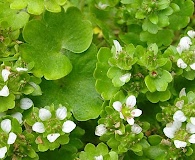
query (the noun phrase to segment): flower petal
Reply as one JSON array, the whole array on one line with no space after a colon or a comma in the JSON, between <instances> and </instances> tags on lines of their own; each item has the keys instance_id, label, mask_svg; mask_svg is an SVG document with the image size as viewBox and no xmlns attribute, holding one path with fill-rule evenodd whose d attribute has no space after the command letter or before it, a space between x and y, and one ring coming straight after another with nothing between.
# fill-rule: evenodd
<instances>
[{"instance_id":1,"label":"flower petal","mask_svg":"<svg viewBox=\"0 0 195 160\"><path fill-rule=\"evenodd\" d=\"M20 124L22 124L23 120L22 119L23 115L19 112L17 112L11 115L11 116L17 119Z\"/></svg>"},{"instance_id":2,"label":"flower petal","mask_svg":"<svg viewBox=\"0 0 195 160\"><path fill-rule=\"evenodd\" d=\"M180 57L177 61L177 66L180 68L184 69L188 66L187 65Z\"/></svg>"},{"instance_id":3,"label":"flower petal","mask_svg":"<svg viewBox=\"0 0 195 160\"><path fill-rule=\"evenodd\" d=\"M190 65L190 68L193 70L195 70L195 63L194 63Z\"/></svg>"},{"instance_id":4,"label":"flower petal","mask_svg":"<svg viewBox=\"0 0 195 160\"><path fill-rule=\"evenodd\" d=\"M126 101L126 106L131 107L129 108L133 108L136 104L136 97L133 95L132 95L128 97Z\"/></svg>"},{"instance_id":5,"label":"flower petal","mask_svg":"<svg viewBox=\"0 0 195 160\"><path fill-rule=\"evenodd\" d=\"M194 38L195 36L195 31L193 30L189 30L187 33L189 37Z\"/></svg>"},{"instance_id":6,"label":"flower petal","mask_svg":"<svg viewBox=\"0 0 195 160\"><path fill-rule=\"evenodd\" d=\"M195 142L195 134L192 134L189 138L188 140L189 142L194 144Z\"/></svg>"},{"instance_id":7,"label":"flower petal","mask_svg":"<svg viewBox=\"0 0 195 160\"><path fill-rule=\"evenodd\" d=\"M29 70L26 68L18 67L15 69L19 72L25 72Z\"/></svg>"},{"instance_id":8,"label":"flower petal","mask_svg":"<svg viewBox=\"0 0 195 160\"><path fill-rule=\"evenodd\" d=\"M118 101L116 101L113 103L113 107L116 111L120 112L122 108L122 103Z\"/></svg>"},{"instance_id":9,"label":"flower petal","mask_svg":"<svg viewBox=\"0 0 195 160\"><path fill-rule=\"evenodd\" d=\"M15 141L17 137L17 135L15 133L11 132L10 131L9 136L7 142L7 144L11 144L15 143Z\"/></svg>"},{"instance_id":10,"label":"flower petal","mask_svg":"<svg viewBox=\"0 0 195 160\"><path fill-rule=\"evenodd\" d=\"M66 118L67 114L67 108L63 106L61 107L59 107L56 111L56 117L60 120L64 120Z\"/></svg>"},{"instance_id":11,"label":"flower petal","mask_svg":"<svg viewBox=\"0 0 195 160\"><path fill-rule=\"evenodd\" d=\"M195 125L195 117L190 117L190 120L193 125Z\"/></svg>"},{"instance_id":12,"label":"flower petal","mask_svg":"<svg viewBox=\"0 0 195 160\"><path fill-rule=\"evenodd\" d=\"M181 101L177 101L175 105L177 107L180 109L182 109L182 108L184 104L184 100L179 100Z\"/></svg>"},{"instance_id":13,"label":"flower petal","mask_svg":"<svg viewBox=\"0 0 195 160\"><path fill-rule=\"evenodd\" d=\"M116 50L116 55L122 52L122 48L120 44L117 40L113 40L114 45Z\"/></svg>"},{"instance_id":14,"label":"flower petal","mask_svg":"<svg viewBox=\"0 0 195 160\"><path fill-rule=\"evenodd\" d=\"M165 127L163 130L164 134L169 138L174 138L175 130L171 127Z\"/></svg>"},{"instance_id":15,"label":"flower petal","mask_svg":"<svg viewBox=\"0 0 195 160\"><path fill-rule=\"evenodd\" d=\"M187 118L186 117L182 111L180 110L179 110L175 112L173 116L174 121L176 121L185 122Z\"/></svg>"},{"instance_id":16,"label":"flower petal","mask_svg":"<svg viewBox=\"0 0 195 160\"><path fill-rule=\"evenodd\" d=\"M138 117L142 114L142 110L138 109L134 109L131 111L131 115L134 117Z\"/></svg>"},{"instance_id":17,"label":"flower petal","mask_svg":"<svg viewBox=\"0 0 195 160\"><path fill-rule=\"evenodd\" d=\"M62 130L62 131L66 133L70 133L76 126L76 125L73 121L67 120L67 121L63 123Z\"/></svg>"},{"instance_id":18,"label":"flower petal","mask_svg":"<svg viewBox=\"0 0 195 160\"><path fill-rule=\"evenodd\" d=\"M180 99L182 96L186 96L186 93L185 88L182 88L179 94Z\"/></svg>"},{"instance_id":19,"label":"flower petal","mask_svg":"<svg viewBox=\"0 0 195 160\"><path fill-rule=\"evenodd\" d=\"M95 155L94 160L103 160L103 156L101 155L100 156L96 156Z\"/></svg>"},{"instance_id":20,"label":"flower petal","mask_svg":"<svg viewBox=\"0 0 195 160\"><path fill-rule=\"evenodd\" d=\"M32 130L38 133L44 133L45 132L45 128L43 123L41 122L37 122L32 126Z\"/></svg>"},{"instance_id":21,"label":"flower petal","mask_svg":"<svg viewBox=\"0 0 195 160\"><path fill-rule=\"evenodd\" d=\"M182 37L180 40L179 45L182 49L183 50L189 50L190 46L192 43L191 39L189 37L185 36L186 37Z\"/></svg>"},{"instance_id":22,"label":"flower petal","mask_svg":"<svg viewBox=\"0 0 195 160\"><path fill-rule=\"evenodd\" d=\"M95 135L100 136L101 136L106 133L107 130L105 125L103 124L101 124L97 126L95 130Z\"/></svg>"},{"instance_id":23,"label":"flower petal","mask_svg":"<svg viewBox=\"0 0 195 160\"><path fill-rule=\"evenodd\" d=\"M11 73L8 69L3 69L2 72L2 77L5 83L7 81L9 76Z\"/></svg>"},{"instance_id":24,"label":"flower petal","mask_svg":"<svg viewBox=\"0 0 195 160\"><path fill-rule=\"evenodd\" d=\"M4 132L9 133L11 130L11 120L9 119L5 119L1 121L1 128Z\"/></svg>"},{"instance_id":25,"label":"flower petal","mask_svg":"<svg viewBox=\"0 0 195 160\"><path fill-rule=\"evenodd\" d=\"M127 123L128 121L129 125L133 125L134 123L134 119L132 118L127 118Z\"/></svg>"},{"instance_id":26,"label":"flower petal","mask_svg":"<svg viewBox=\"0 0 195 160\"><path fill-rule=\"evenodd\" d=\"M193 123L188 122L186 126L186 129L188 133L193 133L191 134L195 133L195 125L191 124Z\"/></svg>"},{"instance_id":27,"label":"flower petal","mask_svg":"<svg viewBox=\"0 0 195 160\"><path fill-rule=\"evenodd\" d=\"M131 74L129 73L127 73L123 75L119 78L121 82L125 83L129 81L131 76Z\"/></svg>"},{"instance_id":28,"label":"flower petal","mask_svg":"<svg viewBox=\"0 0 195 160\"><path fill-rule=\"evenodd\" d=\"M58 133L55 133L47 135L47 137L48 141L52 143L53 142L61 135Z\"/></svg>"},{"instance_id":29,"label":"flower petal","mask_svg":"<svg viewBox=\"0 0 195 160\"><path fill-rule=\"evenodd\" d=\"M27 98L22 98L20 101L20 108L24 110L26 110L32 107L33 105L33 101L31 99Z\"/></svg>"},{"instance_id":30,"label":"flower petal","mask_svg":"<svg viewBox=\"0 0 195 160\"><path fill-rule=\"evenodd\" d=\"M9 96L9 89L6 84L0 91L0 96L6 97Z\"/></svg>"},{"instance_id":31,"label":"flower petal","mask_svg":"<svg viewBox=\"0 0 195 160\"><path fill-rule=\"evenodd\" d=\"M39 111L39 118L43 121L45 121L51 118L52 115L50 111L44 108L41 108Z\"/></svg>"},{"instance_id":32,"label":"flower petal","mask_svg":"<svg viewBox=\"0 0 195 160\"><path fill-rule=\"evenodd\" d=\"M7 151L7 147L6 146L1 148L0 149L0 157L1 159L4 158Z\"/></svg>"},{"instance_id":33,"label":"flower petal","mask_svg":"<svg viewBox=\"0 0 195 160\"><path fill-rule=\"evenodd\" d=\"M131 128L131 131L136 134L139 134L142 130L142 129L139 125L135 124L133 124Z\"/></svg>"},{"instance_id":34,"label":"flower petal","mask_svg":"<svg viewBox=\"0 0 195 160\"><path fill-rule=\"evenodd\" d=\"M122 113L123 112L119 112L120 114L120 118L123 119L124 119L124 117Z\"/></svg>"},{"instance_id":35,"label":"flower petal","mask_svg":"<svg viewBox=\"0 0 195 160\"><path fill-rule=\"evenodd\" d=\"M175 143L176 148L182 148L186 147L187 143L183 141L178 140L174 140L174 145Z\"/></svg>"}]
</instances>

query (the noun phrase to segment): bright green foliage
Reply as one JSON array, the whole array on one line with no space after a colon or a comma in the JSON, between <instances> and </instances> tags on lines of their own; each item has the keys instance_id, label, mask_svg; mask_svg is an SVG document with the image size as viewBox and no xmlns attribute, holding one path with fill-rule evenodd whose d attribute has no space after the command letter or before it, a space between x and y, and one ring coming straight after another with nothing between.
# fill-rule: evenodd
<instances>
[{"instance_id":1,"label":"bright green foliage","mask_svg":"<svg viewBox=\"0 0 195 160\"><path fill-rule=\"evenodd\" d=\"M23 32L23 36L25 40L28 44L21 45L20 50L22 54L22 58L28 63L32 62L36 63L33 69L33 73L38 77L44 76L46 79L53 80L61 78L67 75L71 71L72 67L70 62L68 58L60 52L63 48L78 53L85 51L89 46L91 42L92 38L92 33L91 26L89 22L81 19L82 16L78 9L74 8L70 8L64 14L63 10L61 13L52 13L46 12L42 21L38 20L33 20L28 23L25 28Z\"/></svg>"}]
</instances>

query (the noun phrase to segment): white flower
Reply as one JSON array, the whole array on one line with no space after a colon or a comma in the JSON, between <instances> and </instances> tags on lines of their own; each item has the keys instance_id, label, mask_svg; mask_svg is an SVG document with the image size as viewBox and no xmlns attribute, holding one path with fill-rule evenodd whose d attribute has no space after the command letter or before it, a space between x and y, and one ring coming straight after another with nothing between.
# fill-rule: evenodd
<instances>
[{"instance_id":1,"label":"white flower","mask_svg":"<svg viewBox=\"0 0 195 160\"><path fill-rule=\"evenodd\" d=\"M126 107L128 107L131 111L129 116L126 116L127 122L131 125L135 124L134 123L134 117L139 117L142 113L143 112L139 109L133 109L136 104L136 97L132 95L128 97L126 101ZM122 110L122 103L118 101L115 101L113 104L113 108L120 113L120 118L123 119L124 119L125 116L123 115Z\"/></svg>"},{"instance_id":2,"label":"white flower","mask_svg":"<svg viewBox=\"0 0 195 160\"><path fill-rule=\"evenodd\" d=\"M183 52L181 51L188 50L189 50L190 46L192 43L190 38L186 36L181 38L177 48L178 53L180 54Z\"/></svg>"},{"instance_id":3,"label":"white flower","mask_svg":"<svg viewBox=\"0 0 195 160\"><path fill-rule=\"evenodd\" d=\"M188 122L186 126L186 129L188 133L195 133L195 125L191 124L193 123Z\"/></svg>"},{"instance_id":4,"label":"white flower","mask_svg":"<svg viewBox=\"0 0 195 160\"><path fill-rule=\"evenodd\" d=\"M11 132L10 131L9 136L7 142L7 144L11 144L15 143L15 141L17 137L17 135L15 133Z\"/></svg>"},{"instance_id":5,"label":"white flower","mask_svg":"<svg viewBox=\"0 0 195 160\"><path fill-rule=\"evenodd\" d=\"M1 121L1 128L4 132L9 133L11 130L11 120L9 119L5 119Z\"/></svg>"},{"instance_id":6,"label":"white flower","mask_svg":"<svg viewBox=\"0 0 195 160\"><path fill-rule=\"evenodd\" d=\"M190 120L193 125L195 125L195 117L190 117Z\"/></svg>"},{"instance_id":7,"label":"white flower","mask_svg":"<svg viewBox=\"0 0 195 160\"><path fill-rule=\"evenodd\" d=\"M176 121L185 122L187 118L186 117L182 111L180 110L179 110L175 112L173 116L174 121Z\"/></svg>"},{"instance_id":8,"label":"white flower","mask_svg":"<svg viewBox=\"0 0 195 160\"><path fill-rule=\"evenodd\" d=\"M119 78L121 82L125 83L129 81L131 76L131 74L129 73L127 73L123 75Z\"/></svg>"},{"instance_id":9,"label":"white flower","mask_svg":"<svg viewBox=\"0 0 195 160\"><path fill-rule=\"evenodd\" d=\"M192 134L189 138L188 140L189 142L194 144L195 142L195 134Z\"/></svg>"},{"instance_id":10,"label":"white flower","mask_svg":"<svg viewBox=\"0 0 195 160\"><path fill-rule=\"evenodd\" d=\"M67 115L67 111L66 107L62 106L63 107L59 107L56 111L56 117L60 120L64 120L65 119Z\"/></svg>"},{"instance_id":11,"label":"white flower","mask_svg":"<svg viewBox=\"0 0 195 160\"><path fill-rule=\"evenodd\" d=\"M195 36L195 31L191 30L190 29L187 33L189 37L194 38Z\"/></svg>"},{"instance_id":12,"label":"white flower","mask_svg":"<svg viewBox=\"0 0 195 160\"><path fill-rule=\"evenodd\" d=\"M184 69L188 66L187 65L180 57L177 61L177 66L180 68Z\"/></svg>"},{"instance_id":13,"label":"white flower","mask_svg":"<svg viewBox=\"0 0 195 160\"><path fill-rule=\"evenodd\" d=\"M17 119L20 124L22 124L23 120L22 119L23 115L19 112L17 112L11 115L11 116Z\"/></svg>"},{"instance_id":14,"label":"white flower","mask_svg":"<svg viewBox=\"0 0 195 160\"><path fill-rule=\"evenodd\" d=\"M107 130L105 125L103 124L99 124L101 125L96 126L95 133L95 135L100 136L101 136L106 133Z\"/></svg>"},{"instance_id":15,"label":"white flower","mask_svg":"<svg viewBox=\"0 0 195 160\"><path fill-rule=\"evenodd\" d=\"M3 69L2 72L2 77L5 83L7 81L9 76L11 73L8 69Z\"/></svg>"},{"instance_id":16,"label":"white flower","mask_svg":"<svg viewBox=\"0 0 195 160\"><path fill-rule=\"evenodd\" d=\"M94 160L103 160L103 156L101 155L100 156L96 156L95 155Z\"/></svg>"},{"instance_id":17,"label":"white flower","mask_svg":"<svg viewBox=\"0 0 195 160\"><path fill-rule=\"evenodd\" d=\"M48 139L50 143L51 141L51 143L55 141L60 135L59 133L54 133L47 135L47 139Z\"/></svg>"},{"instance_id":18,"label":"white flower","mask_svg":"<svg viewBox=\"0 0 195 160\"><path fill-rule=\"evenodd\" d=\"M185 88L182 88L179 94L180 99L182 96L186 96Z\"/></svg>"},{"instance_id":19,"label":"white flower","mask_svg":"<svg viewBox=\"0 0 195 160\"><path fill-rule=\"evenodd\" d=\"M37 122L32 126L32 130L38 133L44 133L45 132L45 128L43 123L41 122Z\"/></svg>"},{"instance_id":20,"label":"white flower","mask_svg":"<svg viewBox=\"0 0 195 160\"><path fill-rule=\"evenodd\" d=\"M15 69L19 72L24 72L29 70L26 68L18 67Z\"/></svg>"},{"instance_id":21,"label":"white flower","mask_svg":"<svg viewBox=\"0 0 195 160\"><path fill-rule=\"evenodd\" d=\"M164 134L169 138L174 138L174 135L177 130L179 130L182 125L182 122L178 121L175 121L172 123L167 124L165 128L163 130Z\"/></svg>"},{"instance_id":22,"label":"white flower","mask_svg":"<svg viewBox=\"0 0 195 160\"><path fill-rule=\"evenodd\" d=\"M176 148L182 148L186 147L187 143L183 141L178 140L174 140L174 145L175 143Z\"/></svg>"},{"instance_id":23,"label":"white flower","mask_svg":"<svg viewBox=\"0 0 195 160\"><path fill-rule=\"evenodd\" d=\"M9 89L6 84L0 91L0 96L6 97L9 96Z\"/></svg>"},{"instance_id":24,"label":"white flower","mask_svg":"<svg viewBox=\"0 0 195 160\"><path fill-rule=\"evenodd\" d=\"M76 126L76 125L73 121L67 120L67 121L63 123L62 130L62 131L66 133L70 133Z\"/></svg>"},{"instance_id":25,"label":"white flower","mask_svg":"<svg viewBox=\"0 0 195 160\"><path fill-rule=\"evenodd\" d=\"M142 130L142 129L139 125L135 124L134 123L131 127L131 131L136 134L139 134Z\"/></svg>"},{"instance_id":26,"label":"white flower","mask_svg":"<svg viewBox=\"0 0 195 160\"><path fill-rule=\"evenodd\" d=\"M0 148L0 157L1 159L5 157L5 155L7 152L7 147L5 147L7 146Z\"/></svg>"},{"instance_id":27,"label":"white flower","mask_svg":"<svg viewBox=\"0 0 195 160\"><path fill-rule=\"evenodd\" d=\"M195 63L194 63L190 65L190 68L193 70L195 70Z\"/></svg>"},{"instance_id":28,"label":"white flower","mask_svg":"<svg viewBox=\"0 0 195 160\"><path fill-rule=\"evenodd\" d=\"M45 121L51 118L52 115L50 111L44 108L41 108L39 111L39 118L43 121Z\"/></svg>"},{"instance_id":29,"label":"white flower","mask_svg":"<svg viewBox=\"0 0 195 160\"><path fill-rule=\"evenodd\" d=\"M33 105L33 101L31 99L27 98L22 98L20 101L20 108L24 110L26 110L32 107Z\"/></svg>"},{"instance_id":30,"label":"white flower","mask_svg":"<svg viewBox=\"0 0 195 160\"><path fill-rule=\"evenodd\" d=\"M122 52L122 48L120 44L117 40L113 40L114 45L116 50L116 55L117 55Z\"/></svg>"},{"instance_id":31,"label":"white flower","mask_svg":"<svg viewBox=\"0 0 195 160\"><path fill-rule=\"evenodd\" d=\"M98 8L103 10L107 8L109 5L108 4L104 4L101 2L98 3Z\"/></svg>"}]
</instances>

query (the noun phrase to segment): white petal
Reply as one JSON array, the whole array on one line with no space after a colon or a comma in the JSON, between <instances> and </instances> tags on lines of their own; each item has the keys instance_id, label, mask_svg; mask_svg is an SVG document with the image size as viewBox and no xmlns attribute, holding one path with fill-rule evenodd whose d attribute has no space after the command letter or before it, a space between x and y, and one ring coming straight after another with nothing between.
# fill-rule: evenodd
<instances>
[{"instance_id":1,"label":"white petal","mask_svg":"<svg viewBox=\"0 0 195 160\"><path fill-rule=\"evenodd\" d=\"M97 126L95 130L95 135L100 136L101 136L107 132L106 126L103 124L101 124Z\"/></svg>"},{"instance_id":2,"label":"white petal","mask_svg":"<svg viewBox=\"0 0 195 160\"><path fill-rule=\"evenodd\" d=\"M193 125L195 125L195 117L190 117L190 120Z\"/></svg>"},{"instance_id":3,"label":"white petal","mask_svg":"<svg viewBox=\"0 0 195 160\"><path fill-rule=\"evenodd\" d=\"M190 68L193 70L195 70L195 63L194 63L190 65Z\"/></svg>"},{"instance_id":4,"label":"white petal","mask_svg":"<svg viewBox=\"0 0 195 160\"><path fill-rule=\"evenodd\" d=\"M195 134L194 134L190 136L188 140L189 142L194 144L195 142Z\"/></svg>"},{"instance_id":5,"label":"white petal","mask_svg":"<svg viewBox=\"0 0 195 160\"><path fill-rule=\"evenodd\" d=\"M45 132L45 128L43 123L41 122L37 122L32 126L32 130L38 133L44 133Z\"/></svg>"},{"instance_id":6,"label":"white petal","mask_svg":"<svg viewBox=\"0 0 195 160\"><path fill-rule=\"evenodd\" d=\"M133 125L134 123L134 119L132 118L127 118L127 123L128 121L129 125Z\"/></svg>"},{"instance_id":7,"label":"white petal","mask_svg":"<svg viewBox=\"0 0 195 160\"><path fill-rule=\"evenodd\" d=\"M175 130L171 127L165 127L163 130L164 134L169 138L174 138Z\"/></svg>"},{"instance_id":8,"label":"white petal","mask_svg":"<svg viewBox=\"0 0 195 160\"><path fill-rule=\"evenodd\" d=\"M176 121L185 122L187 118L185 117L184 113L180 110L179 110L175 112L173 116L174 121Z\"/></svg>"},{"instance_id":9,"label":"white petal","mask_svg":"<svg viewBox=\"0 0 195 160\"><path fill-rule=\"evenodd\" d=\"M189 37L194 38L195 36L195 31L191 30L190 29L187 33Z\"/></svg>"},{"instance_id":10,"label":"white petal","mask_svg":"<svg viewBox=\"0 0 195 160\"><path fill-rule=\"evenodd\" d=\"M176 49L179 54L181 54L183 50L181 46L178 46Z\"/></svg>"},{"instance_id":11,"label":"white petal","mask_svg":"<svg viewBox=\"0 0 195 160\"><path fill-rule=\"evenodd\" d=\"M20 101L20 108L24 110L26 110L32 107L33 105L33 101L31 99L27 98L22 98Z\"/></svg>"},{"instance_id":12,"label":"white petal","mask_svg":"<svg viewBox=\"0 0 195 160\"><path fill-rule=\"evenodd\" d=\"M179 45L183 50L189 50L190 46L192 43L190 38L186 36L184 38L183 36L180 40Z\"/></svg>"},{"instance_id":13,"label":"white petal","mask_svg":"<svg viewBox=\"0 0 195 160\"><path fill-rule=\"evenodd\" d=\"M115 130L115 134L122 135L123 133L119 130Z\"/></svg>"},{"instance_id":14,"label":"white petal","mask_svg":"<svg viewBox=\"0 0 195 160\"><path fill-rule=\"evenodd\" d=\"M11 73L8 69L3 69L2 72L2 76L5 83L7 81L9 76Z\"/></svg>"},{"instance_id":15,"label":"white petal","mask_svg":"<svg viewBox=\"0 0 195 160\"><path fill-rule=\"evenodd\" d=\"M15 133L11 132L10 131L9 136L7 142L7 144L11 144L15 143L15 141L17 137L17 135Z\"/></svg>"},{"instance_id":16,"label":"white petal","mask_svg":"<svg viewBox=\"0 0 195 160\"><path fill-rule=\"evenodd\" d=\"M60 135L59 133L55 133L47 135L47 139L48 139L50 143L51 141L51 143L55 141Z\"/></svg>"},{"instance_id":17,"label":"white petal","mask_svg":"<svg viewBox=\"0 0 195 160\"><path fill-rule=\"evenodd\" d=\"M76 126L76 125L73 121L67 120L67 121L63 123L62 130L62 131L66 133L70 133Z\"/></svg>"},{"instance_id":18,"label":"white petal","mask_svg":"<svg viewBox=\"0 0 195 160\"><path fill-rule=\"evenodd\" d=\"M9 119L5 119L1 121L1 128L4 132L9 133L11 130L11 120Z\"/></svg>"},{"instance_id":19,"label":"white petal","mask_svg":"<svg viewBox=\"0 0 195 160\"><path fill-rule=\"evenodd\" d=\"M187 143L183 141L178 140L174 140L174 145L175 143L176 148L182 148L186 147Z\"/></svg>"},{"instance_id":20,"label":"white petal","mask_svg":"<svg viewBox=\"0 0 195 160\"><path fill-rule=\"evenodd\" d=\"M60 120L64 120L65 119L67 115L67 111L66 107L59 107L56 111L56 117Z\"/></svg>"},{"instance_id":21,"label":"white petal","mask_svg":"<svg viewBox=\"0 0 195 160\"><path fill-rule=\"evenodd\" d=\"M179 94L179 97L186 96L185 88L182 88Z\"/></svg>"},{"instance_id":22,"label":"white petal","mask_svg":"<svg viewBox=\"0 0 195 160\"><path fill-rule=\"evenodd\" d=\"M122 113L123 112L119 112L120 114L120 118L123 119L124 119L124 117Z\"/></svg>"},{"instance_id":23,"label":"white petal","mask_svg":"<svg viewBox=\"0 0 195 160\"><path fill-rule=\"evenodd\" d=\"M26 68L18 67L15 69L19 72L24 72L29 70Z\"/></svg>"},{"instance_id":24,"label":"white petal","mask_svg":"<svg viewBox=\"0 0 195 160\"><path fill-rule=\"evenodd\" d=\"M51 118L52 115L50 111L44 108L41 108L39 111L39 118L43 121L45 121Z\"/></svg>"},{"instance_id":25,"label":"white petal","mask_svg":"<svg viewBox=\"0 0 195 160\"><path fill-rule=\"evenodd\" d=\"M101 2L98 3L98 8L103 10L107 8L109 5L108 4L104 4Z\"/></svg>"},{"instance_id":26,"label":"white petal","mask_svg":"<svg viewBox=\"0 0 195 160\"><path fill-rule=\"evenodd\" d=\"M114 45L116 50L116 55L122 52L122 48L120 44L117 40L113 40Z\"/></svg>"},{"instance_id":27,"label":"white petal","mask_svg":"<svg viewBox=\"0 0 195 160\"><path fill-rule=\"evenodd\" d=\"M142 129L139 125L135 124L133 124L131 128L131 131L136 134L139 134L142 130Z\"/></svg>"},{"instance_id":28,"label":"white petal","mask_svg":"<svg viewBox=\"0 0 195 160\"><path fill-rule=\"evenodd\" d=\"M182 109L182 108L184 104L184 100L179 100L181 101L177 101L175 105L177 107L180 109Z\"/></svg>"},{"instance_id":29,"label":"white petal","mask_svg":"<svg viewBox=\"0 0 195 160\"><path fill-rule=\"evenodd\" d=\"M142 114L142 110L138 109L134 109L131 111L131 115L134 117L138 117Z\"/></svg>"},{"instance_id":30,"label":"white petal","mask_svg":"<svg viewBox=\"0 0 195 160\"><path fill-rule=\"evenodd\" d=\"M180 68L184 69L188 66L187 65L180 57L177 61L177 66Z\"/></svg>"},{"instance_id":31,"label":"white petal","mask_svg":"<svg viewBox=\"0 0 195 160\"><path fill-rule=\"evenodd\" d=\"M188 133L193 133L191 134L195 133L195 125L191 124L193 123L188 122L186 126L186 129Z\"/></svg>"},{"instance_id":32,"label":"white petal","mask_svg":"<svg viewBox=\"0 0 195 160\"><path fill-rule=\"evenodd\" d=\"M0 96L7 97L9 94L9 89L6 84L0 91Z\"/></svg>"},{"instance_id":33,"label":"white petal","mask_svg":"<svg viewBox=\"0 0 195 160\"><path fill-rule=\"evenodd\" d=\"M94 160L103 160L103 156L101 155L100 156L96 156L95 155Z\"/></svg>"},{"instance_id":34,"label":"white petal","mask_svg":"<svg viewBox=\"0 0 195 160\"><path fill-rule=\"evenodd\" d=\"M173 122L171 128L172 126L174 130L179 130L181 128L182 124L182 122L180 121L175 121Z\"/></svg>"},{"instance_id":35,"label":"white petal","mask_svg":"<svg viewBox=\"0 0 195 160\"><path fill-rule=\"evenodd\" d=\"M22 119L23 115L19 112L17 112L11 115L11 116L17 119L20 124L22 124L23 120Z\"/></svg>"},{"instance_id":36,"label":"white petal","mask_svg":"<svg viewBox=\"0 0 195 160\"><path fill-rule=\"evenodd\" d=\"M6 146L1 148L0 149L0 157L1 159L4 158L7 151L7 147Z\"/></svg>"},{"instance_id":37,"label":"white petal","mask_svg":"<svg viewBox=\"0 0 195 160\"><path fill-rule=\"evenodd\" d=\"M116 111L120 112L122 108L122 103L118 101L116 101L113 103L113 107Z\"/></svg>"},{"instance_id":38,"label":"white petal","mask_svg":"<svg viewBox=\"0 0 195 160\"><path fill-rule=\"evenodd\" d=\"M123 75L119 78L121 82L125 83L129 81L131 76L131 74L129 73L127 73Z\"/></svg>"},{"instance_id":39,"label":"white petal","mask_svg":"<svg viewBox=\"0 0 195 160\"><path fill-rule=\"evenodd\" d=\"M126 106L131 107L129 108L133 108L136 104L136 97L133 95L132 95L128 97L126 101Z\"/></svg>"}]
</instances>

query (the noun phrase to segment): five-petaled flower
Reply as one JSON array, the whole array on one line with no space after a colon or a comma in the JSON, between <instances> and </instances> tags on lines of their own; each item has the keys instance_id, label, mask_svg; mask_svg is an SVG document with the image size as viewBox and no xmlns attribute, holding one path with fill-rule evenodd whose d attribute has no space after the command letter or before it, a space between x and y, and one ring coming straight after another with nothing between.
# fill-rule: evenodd
<instances>
[{"instance_id":1,"label":"five-petaled flower","mask_svg":"<svg viewBox=\"0 0 195 160\"><path fill-rule=\"evenodd\" d=\"M120 118L122 119L126 119L129 124L132 125L134 124L134 117L139 117L142 113L143 112L139 109L136 109L134 108L136 104L136 97L133 95L129 96L126 100L126 104L123 104L119 101L115 101L113 104L114 109L120 113Z\"/></svg>"}]
</instances>

